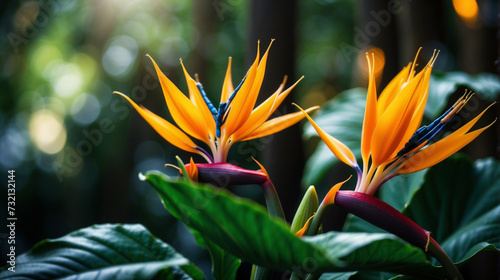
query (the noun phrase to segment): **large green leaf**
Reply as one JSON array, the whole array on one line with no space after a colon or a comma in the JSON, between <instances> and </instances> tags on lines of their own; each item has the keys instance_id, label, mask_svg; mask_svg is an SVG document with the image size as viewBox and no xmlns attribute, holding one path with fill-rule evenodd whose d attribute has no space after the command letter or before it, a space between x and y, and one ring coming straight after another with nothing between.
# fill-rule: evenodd
<instances>
[{"instance_id":1,"label":"large green leaf","mask_svg":"<svg viewBox=\"0 0 500 280\"><path fill-rule=\"evenodd\" d=\"M270 217L262 206L252 201L236 197L225 190L206 185L197 185L183 181L175 181L158 172L150 172L145 177L155 188L168 211L204 236L228 252L242 259L258 265L299 274L315 272L331 272L365 270L387 271L420 275L428 277L442 275L440 269L433 266L427 261L424 252L389 234L355 233L328 233L301 239L290 233L288 226L281 220Z\"/></svg>"},{"instance_id":2,"label":"large green leaf","mask_svg":"<svg viewBox=\"0 0 500 280\"><path fill-rule=\"evenodd\" d=\"M345 233L329 232L324 234L305 238L305 240L312 243L319 248L324 248L326 256L334 257L348 264L349 271L361 270L368 271L378 271L403 272L429 277L443 275L437 268L430 265L426 258L425 254L421 249L412 246L391 234L381 233ZM320 259L317 256L316 260Z\"/></svg>"},{"instance_id":3,"label":"large green leaf","mask_svg":"<svg viewBox=\"0 0 500 280\"><path fill-rule=\"evenodd\" d=\"M6 269L0 273L0 279L119 279L203 279L201 272L185 258L168 245L155 237L141 225L104 224L81 229L58 239L40 241L27 253L20 255L16 260L14 273Z\"/></svg>"},{"instance_id":4,"label":"large green leaf","mask_svg":"<svg viewBox=\"0 0 500 280\"><path fill-rule=\"evenodd\" d=\"M494 248L488 244L500 247L500 163L492 159L481 160L474 162L464 156L457 155L433 167L427 172L424 183L414 196L404 213L424 228L432 232L432 236L441 244L452 260L458 262L470 257L480 249L490 250Z\"/></svg>"},{"instance_id":5,"label":"large green leaf","mask_svg":"<svg viewBox=\"0 0 500 280\"><path fill-rule=\"evenodd\" d=\"M174 216L199 232L206 238L237 257L244 259L254 264L285 270L289 268L291 264L300 264L310 256L318 254L318 250L313 246L300 240L292 234L284 221L270 218L263 207L249 200L237 197L222 189L217 189L208 185L196 186L184 181L172 181L162 173L156 172L148 172L145 178L154 186L168 211Z\"/></svg>"}]
</instances>

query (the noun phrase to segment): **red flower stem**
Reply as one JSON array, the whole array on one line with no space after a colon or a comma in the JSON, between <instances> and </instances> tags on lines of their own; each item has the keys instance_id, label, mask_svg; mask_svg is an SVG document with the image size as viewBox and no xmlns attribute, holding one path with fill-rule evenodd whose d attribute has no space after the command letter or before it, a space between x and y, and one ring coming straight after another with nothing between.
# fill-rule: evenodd
<instances>
[{"instance_id":1,"label":"red flower stem","mask_svg":"<svg viewBox=\"0 0 500 280\"><path fill-rule=\"evenodd\" d=\"M227 163L214 163L210 164L196 164L198 171L198 182L210 183L216 186L224 188L233 185L239 185L256 184L260 186L263 190L265 198L267 209L270 216L282 218L285 221L285 216L277 193L273 184L264 172L246 169Z\"/></svg>"},{"instance_id":2,"label":"red flower stem","mask_svg":"<svg viewBox=\"0 0 500 280\"><path fill-rule=\"evenodd\" d=\"M430 236L430 232L425 230L413 221L388 204L377 198L363 193L351 191L338 191L335 198L335 204L370 223L395 235L415 246L419 247L437 259L443 266L452 279L464 279L454 264L448 256L435 240Z\"/></svg>"}]
</instances>

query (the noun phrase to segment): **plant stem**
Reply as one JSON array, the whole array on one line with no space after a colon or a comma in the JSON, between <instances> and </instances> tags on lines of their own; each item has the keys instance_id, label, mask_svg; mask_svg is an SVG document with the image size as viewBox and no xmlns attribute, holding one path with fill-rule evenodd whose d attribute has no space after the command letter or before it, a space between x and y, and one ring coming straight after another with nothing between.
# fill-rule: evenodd
<instances>
[{"instance_id":1,"label":"plant stem","mask_svg":"<svg viewBox=\"0 0 500 280\"><path fill-rule=\"evenodd\" d=\"M277 217L281 218L285 221L286 221L283 209L278 195L272 182L268 179L261 184L261 186L264 192L266 204L268 212L271 217Z\"/></svg>"},{"instance_id":2,"label":"plant stem","mask_svg":"<svg viewBox=\"0 0 500 280\"><path fill-rule=\"evenodd\" d=\"M439 261L452 279L462 280L463 278L456 267L439 245L430 235L430 233L422 228L413 221L391 206L379 199L369 195L362 193L350 191L338 191L335 198L335 203L349 212L380 228L385 230L397 236L415 246L421 248Z\"/></svg>"},{"instance_id":3,"label":"plant stem","mask_svg":"<svg viewBox=\"0 0 500 280\"><path fill-rule=\"evenodd\" d=\"M269 268L255 265L253 265L252 270L252 277L254 277L250 279L256 280L260 280L269 279L271 275L271 271Z\"/></svg>"},{"instance_id":4,"label":"plant stem","mask_svg":"<svg viewBox=\"0 0 500 280\"><path fill-rule=\"evenodd\" d=\"M312 220L310 225L305 235L307 236L311 236L316 234L318 231L322 221L323 216L325 212L329 205L326 205L322 202L318 208L318 209L315 215Z\"/></svg>"},{"instance_id":5,"label":"plant stem","mask_svg":"<svg viewBox=\"0 0 500 280\"><path fill-rule=\"evenodd\" d=\"M452 280L463 280L463 278L461 274L453 262L437 242L431 237L430 238L430 239L428 247L428 252L442 264L444 268L451 277Z\"/></svg>"}]
</instances>

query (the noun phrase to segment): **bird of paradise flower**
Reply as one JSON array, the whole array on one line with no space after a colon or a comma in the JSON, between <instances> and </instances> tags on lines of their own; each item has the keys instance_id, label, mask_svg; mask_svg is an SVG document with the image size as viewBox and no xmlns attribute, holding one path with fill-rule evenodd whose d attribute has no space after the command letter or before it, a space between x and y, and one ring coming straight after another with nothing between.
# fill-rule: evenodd
<instances>
[{"instance_id":1,"label":"bird of paradise flower","mask_svg":"<svg viewBox=\"0 0 500 280\"><path fill-rule=\"evenodd\" d=\"M138 105L125 95L119 92L113 92L120 95L130 102L137 111L166 141L183 150L201 155L210 163L226 162L228 151L234 143L262 137L278 132L300 121L304 116L301 112L291 113L268 120L282 102L302 78L285 90L286 76L277 90L266 100L254 109L264 76L268 54L273 41L272 41L259 63L259 42L256 57L250 68L238 86L234 89L231 74L231 57L229 60L225 78L223 84L219 107L215 107L208 98L197 76L195 81L188 73L181 60L183 71L187 82L189 97L183 94L162 72L154 60L148 55L152 61L160 81L169 112L178 127L143 107ZM189 136L206 143L211 150L211 154L201 147L195 144ZM319 107L311 107L305 111L309 112Z\"/></svg>"},{"instance_id":2,"label":"bird of paradise flower","mask_svg":"<svg viewBox=\"0 0 500 280\"><path fill-rule=\"evenodd\" d=\"M453 119L472 97L473 93L467 92L452 105L448 110L429 125L418 128L422 120L427 98L431 72L437 56L436 51L424 68L417 74L415 70L415 61L409 64L399 73L392 80L378 97L375 84L375 57L367 54L369 77L366 105L361 136L361 156L363 163L363 169L360 168L352 151L339 140L323 131L306 112L302 111L323 141L340 160L354 168L359 176L355 191L338 191L345 181L333 186L320 204L316 213L298 234L312 235L317 233L325 210L334 203L351 213L383 229L394 234L429 253L441 263L452 279L463 279L457 268L444 251L428 232L394 208L373 196L380 186L388 180L398 175L416 172L432 166L442 161L472 141L495 122L473 131L471 129L491 105L469 122L447 136L437 141L444 127Z\"/></svg>"},{"instance_id":3,"label":"bird of paradise flower","mask_svg":"<svg viewBox=\"0 0 500 280\"><path fill-rule=\"evenodd\" d=\"M383 183L398 175L416 172L437 164L462 148L473 140L494 123L473 131L469 131L491 105L468 123L442 139L436 141L445 126L453 119L472 97L473 92L467 92L460 98L442 115L430 124L419 128L427 101L430 75L439 52L435 52L426 66L417 74L415 70L415 61L409 64L400 71L377 97L374 72L375 66L375 59L373 55L366 54L369 72L366 106L361 137L361 156L363 163L363 169L360 168L354 155L350 149L339 140L323 131L312 119L307 112L303 111L306 116L321 138L330 149L340 160L354 168L359 176L355 191L370 195L374 194Z\"/></svg>"}]
</instances>

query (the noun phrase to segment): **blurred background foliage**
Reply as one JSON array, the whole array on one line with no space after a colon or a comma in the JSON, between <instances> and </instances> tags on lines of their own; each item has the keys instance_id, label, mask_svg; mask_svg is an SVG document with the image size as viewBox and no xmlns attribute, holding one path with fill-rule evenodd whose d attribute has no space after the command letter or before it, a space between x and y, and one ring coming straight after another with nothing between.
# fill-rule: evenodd
<instances>
[{"instance_id":1,"label":"blurred background foliage","mask_svg":"<svg viewBox=\"0 0 500 280\"><path fill-rule=\"evenodd\" d=\"M289 76L288 84L305 75L287 104L293 101L304 107L322 104L346 89L367 85L364 52L371 50L377 55L377 75L380 89L407 63L412 60L419 46L424 47L418 63L424 65L435 48L441 51L434 71L461 71L469 74L490 73L486 81L496 80L498 2L489 0L443 1L376 0L256 1L231 0L197 1L151 0L141 1L2 1L0 13L0 55L3 61L0 76L0 165L4 171L14 169L16 173L17 250L20 254L42 238L52 238L95 223L118 222L138 222L172 245L181 253L205 267L209 267L207 254L196 247L190 234L165 211L153 189L138 179L137 173L157 169L174 176L177 170L164 168L164 163L173 163L177 153L186 162L190 157L162 140L124 100L112 94L113 90L121 91L154 112L169 117L151 62L145 55L150 54L174 83L187 92L179 61L180 57L191 74L197 73L211 99L217 103L229 55L233 58L233 82L237 82L245 75L260 38L262 52L272 38L277 38L271 51L261 99L275 91L285 74ZM301 193L300 180L306 158L315 150L317 139L301 144L301 125L274 136L233 147L231 162L257 169L250 156L262 159L283 198L285 210L290 219ZM499 156L498 143L499 130L497 125L477 145L490 147L479 156ZM319 184L321 194L338 178L345 178L345 171L339 168ZM262 199L259 190L252 188L238 188L246 195ZM296 109L284 106L280 113ZM6 211L0 211L0 218L5 221ZM499 115L497 106L491 114ZM1 242L2 252L7 243Z\"/></svg>"}]
</instances>

